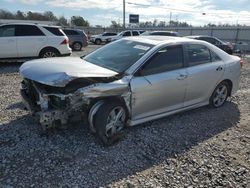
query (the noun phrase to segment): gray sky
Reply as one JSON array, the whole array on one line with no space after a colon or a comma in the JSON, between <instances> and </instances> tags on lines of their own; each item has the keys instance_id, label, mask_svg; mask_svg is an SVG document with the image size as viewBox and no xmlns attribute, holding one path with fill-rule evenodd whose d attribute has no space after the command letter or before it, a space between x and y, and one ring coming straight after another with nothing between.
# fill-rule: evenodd
<instances>
[{"instance_id":1,"label":"gray sky","mask_svg":"<svg viewBox=\"0 0 250 188\"><path fill-rule=\"evenodd\" d=\"M170 13L172 11L172 20L186 21L190 24L197 26L209 23L217 24L222 23L237 24L235 23L250 25L250 0L239 0L235 1L231 0L175 0L135 0L137 1L130 0L126 0L126 22L128 22L128 14L140 14L140 21L152 21L155 19L168 22ZM53 12L58 16L64 16L68 18L74 15L78 15L83 17L89 21L91 25L101 25L105 26L110 25L112 19L113 20L122 23L122 4L123 0L45 0L0 0L0 8L12 11L20 10L25 12L30 11L47 11L49 10ZM136 5L130 3L136 3ZM207 13L204 15L201 13Z\"/></svg>"}]
</instances>

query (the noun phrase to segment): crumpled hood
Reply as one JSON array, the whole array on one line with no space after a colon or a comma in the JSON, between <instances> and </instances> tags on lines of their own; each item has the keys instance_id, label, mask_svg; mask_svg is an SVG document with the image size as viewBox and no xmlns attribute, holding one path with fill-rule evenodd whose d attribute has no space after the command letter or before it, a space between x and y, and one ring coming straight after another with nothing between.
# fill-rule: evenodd
<instances>
[{"instance_id":1,"label":"crumpled hood","mask_svg":"<svg viewBox=\"0 0 250 188\"><path fill-rule=\"evenodd\" d=\"M66 86L69 82L77 78L98 77L111 77L117 75L118 73L108 69L95 65L84 60L78 57L61 57L59 58L50 58L33 60L25 62L19 69L21 75L24 77L37 82L51 86L62 87Z\"/></svg>"}]
</instances>

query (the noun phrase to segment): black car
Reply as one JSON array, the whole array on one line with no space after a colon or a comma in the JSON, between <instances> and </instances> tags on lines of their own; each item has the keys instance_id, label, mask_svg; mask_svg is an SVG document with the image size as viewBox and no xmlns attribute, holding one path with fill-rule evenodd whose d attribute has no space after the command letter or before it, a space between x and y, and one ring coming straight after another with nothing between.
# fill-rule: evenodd
<instances>
[{"instance_id":1,"label":"black car","mask_svg":"<svg viewBox=\"0 0 250 188\"><path fill-rule=\"evenodd\" d=\"M178 32L172 31L147 31L143 33L140 35L146 36L150 35L159 36L173 36L178 37L179 36Z\"/></svg>"},{"instance_id":2,"label":"black car","mask_svg":"<svg viewBox=\"0 0 250 188\"><path fill-rule=\"evenodd\" d=\"M186 36L189 38L200 40L202 40L210 43L218 47L223 50L229 54L232 54L233 52L233 48L231 44L226 42L224 42L217 38L212 36L198 35L200 36Z\"/></svg>"}]
</instances>

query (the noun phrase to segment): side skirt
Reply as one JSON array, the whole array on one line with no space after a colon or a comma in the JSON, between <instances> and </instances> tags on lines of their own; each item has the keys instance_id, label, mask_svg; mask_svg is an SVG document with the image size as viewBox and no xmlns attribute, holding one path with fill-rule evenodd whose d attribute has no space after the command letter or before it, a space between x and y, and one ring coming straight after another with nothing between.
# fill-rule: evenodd
<instances>
[{"instance_id":1,"label":"side skirt","mask_svg":"<svg viewBox=\"0 0 250 188\"><path fill-rule=\"evenodd\" d=\"M204 102L190 106L178 109L179 110L175 110L163 113L154 115L139 119L133 120L129 120L128 122L128 126L134 126L145 122L150 121L161 118L174 114L185 111L193 109L204 106L209 104L209 102L205 101L207 102Z\"/></svg>"}]
</instances>

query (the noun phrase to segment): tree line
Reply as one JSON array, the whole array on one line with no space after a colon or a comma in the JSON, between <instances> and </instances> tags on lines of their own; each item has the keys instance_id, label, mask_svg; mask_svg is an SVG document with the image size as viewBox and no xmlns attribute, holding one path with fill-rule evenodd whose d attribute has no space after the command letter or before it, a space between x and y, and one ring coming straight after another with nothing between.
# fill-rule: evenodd
<instances>
[{"instance_id":1,"label":"tree line","mask_svg":"<svg viewBox=\"0 0 250 188\"><path fill-rule=\"evenodd\" d=\"M81 16L72 16L69 20L62 16L57 17L50 11L46 11L42 13L40 12L32 12L34 11L23 12L19 10L15 12L11 12L6 10L0 9L0 19L8 19L27 20L48 21L54 22L58 24L56 25L63 26L78 26L89 27L90 23ZM135 26L142 28L153 28L162 27L160 28L167 27L192 27L192 25L187 23L188 22L175 21L171 20L170 22L163 21L159 21L156 19L152 20L154 21L149 21L141 22L137 25ZM201 27L217 27L224 26L222 27L240 26L244 26L246 25L234 24L236 25L226 24L213 24L209 23L209 24L204 25ZM119 28L123 28L121 24L113 20L112 19L110 26L108 27L117 29ZM132 27L135 25L128 24L128 27ZM101 28L103 26L99 25L94 26L97 27Z\"/></svg>"},{"instance_id":2,"label":"tree line","mask_svg":"<svg viewBox=\"0 0 250 188\"><path fill-rule=\"evenodd\" d=\"M63 26L67 26L71 25L76 26L83 26L87 27L90 26L89 22L82 17L80 16L72 16L70 20L68 20L63 16L58 17L53 14L54 13L50 11L46 11L42 13L38 12L29 11L27 12L23 12L19 10L15 12L11 12L6 10L0 9L0 19L7 19L26 20L47 21L49 21L57 23L57 25Z\"/></svg>"}]
</instances>

